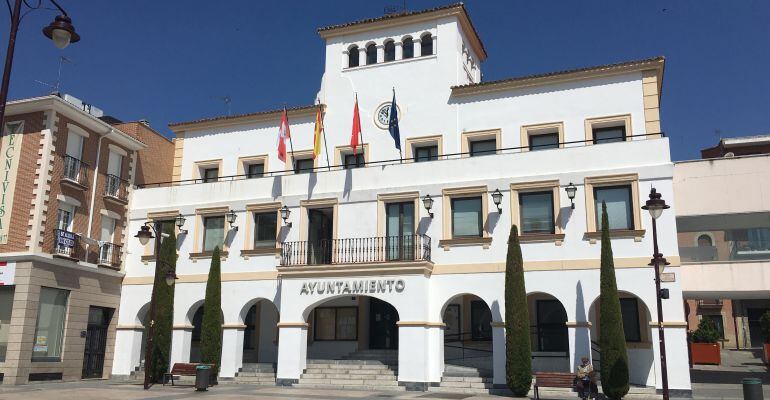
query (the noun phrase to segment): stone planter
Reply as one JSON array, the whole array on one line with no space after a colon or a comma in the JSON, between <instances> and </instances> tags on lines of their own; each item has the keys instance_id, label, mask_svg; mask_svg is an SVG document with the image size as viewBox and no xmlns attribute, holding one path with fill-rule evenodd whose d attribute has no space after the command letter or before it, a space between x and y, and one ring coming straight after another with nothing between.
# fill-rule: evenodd
<instances>
[{"instance_id":1,"label":"stone planter","mask_svg":"<svg viewBox=\"0 0 770 400\"><path fill-rule=\"evenodd\" d=\"M690 343L692 363L695 364L700 364L719 365L721 362L720 345L717 343Z\"/></svg>"},{"instance_id":2,"label":"stone planter","mask_svg":"<svg viewBox=\"0 0 770 400\"><path fill-rule=\"evenodd\" d=\"M765 364L770 364L770 343L764 343L763 346L762 358Z\"/></svg>"}]
</instances>

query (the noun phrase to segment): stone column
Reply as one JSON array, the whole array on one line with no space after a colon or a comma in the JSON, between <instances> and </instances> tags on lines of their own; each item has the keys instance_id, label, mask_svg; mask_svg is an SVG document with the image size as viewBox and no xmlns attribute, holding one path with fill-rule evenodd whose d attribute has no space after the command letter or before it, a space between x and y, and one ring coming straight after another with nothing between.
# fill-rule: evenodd
<instances>
[{"instance_id":1,"label":"stone column","mask_svg":"<svg viewBox=\"0 0 770 400\"><path fill-rule=\"evenodd\" d=\"M281 386L289 386L299 382L300 377L307 365L307 344L308 324L304 322L278 322L279 334L279 338L278 355L276 377L276 385Z\"/></svg>"},{"instance_id":2,"label":"stone column","mask_svg":"<svg viewBox=\"0 0 770 400\"><path fill-rule=\"evenodd\" d=\"M492 322L493 357L493 387L506 387L506 356L505 323L501 321L497 322Z\"/></svg>"},{"instance_id":3,"label":"stone column","mask_svg":"<svg viewBox=\"0 0 770 400\"><path fill-rule=\"evenodd\" d=\"M383 63L384 61L384 46L380 44L378 45L376 45L377 59L377 64Z\"/></svg>"},{"instance_id":4,"label":"stone column","mask_svg":"<svg viewBox=\"0 0 770 400\"><path fill-rule=\"evenodd\" d=\"M666 344L666 352L668 381L670 394L678 396L691 394L691 387L689 371L689 360L687 339L686 335L687 329L686 321L677 322L665 321L663 322ZM654 357L655 386L658 390L662 389L662 380L660 360L660 351L657 320L650 323L650 335ZM631 368L635 367L631 361Z\"/></svg>"},{"instance_id":5,"label":"stone column","mask_svg":"<svg viewBox=\"0 0 770 400\"><path fill-rule=\"evenodd\" d=\"M119 325L116 329L114 360L112 366L112 375L121 376L128 376L141 364L144 344L143 338L144 326L140 325Z\"/></svg>"},{"instance_id":6,"label":"stone column","mask_svg":"<svg viewBox=\"0 0 770 400\"><path fill-rule=\"evenodd\" d=\"M580 363L581 358L587 357L593 364L591 346L591 323L586 321L568 321L566 325L568 329L569 351L569 365L570 371L574 371L575 366Z\"/></svg>"},{"instance_id":7,"label":"stone column","mask_svg":"<svg viewBox=\"0 0 770 400\"><path fill-rule=\"evenodd\" d=\"M398 360L399 364L398 379L399 383L411 391L426 391L432 382L439 382L443 373L443 332L444 324L440 322L419 322L399 321L397 325L399 330L399 339Z\"/></svg>"},{"instance_id":8,"label":"stone column","mask_svg":"<svg viewBox=\"0 0 770 400\"><path fill-rule=\"evenodd\" d=\"M244 330L246 326L242 324L232 324L230 325L223 325L222 351L221 364L219 374L220 378L234 378L236 374L242 366L243 354Z\"/></svg>"},{"instance_id":9,"label":"stone column","mask_svg":"<svg viewBox=\"0 0 770 400\"><path fill-rule=\"evenodd\" d=\"M366 47L361 47L363 48L359 48L359 66L367 65L366 64Z\"/></svg>"},{"instance_id":10,"label":"stone column","mask_svg":"<svg viewBox=\"0 0 770 400\"><path fill-rule=\"evenodd\" d=\"M413 39L414 51L414 57L418 57L422 56L421 41L422 40L418 37Z\"/></svg>"},{"instance_id":11,"label":"stone column","mask_svg":"<svg viewBox=\"0 0 770 400\"><path fill-rule=\"evenodd\" d=\"M175 325L172 329L172 344L170 365L173 366L174 363L188 363L190 360L190 354L193 325Z\"/></svg>"}]
</instances>

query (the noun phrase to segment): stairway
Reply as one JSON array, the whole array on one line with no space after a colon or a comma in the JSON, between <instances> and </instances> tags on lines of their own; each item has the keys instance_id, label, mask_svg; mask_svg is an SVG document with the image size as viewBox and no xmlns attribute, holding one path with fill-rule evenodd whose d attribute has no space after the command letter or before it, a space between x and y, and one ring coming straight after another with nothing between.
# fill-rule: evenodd
<instances>
[{"instance_id":1,"label":"stairway","mask_svg":"<svg viewBox=\"0 0 770 400\"><path fill-rule=\"evenodd\" d=\"M396 363L391 364L388 359L384 362L376 359L352 359L356 353L352 353L342 360L307 360L307 367L295 387L306 388L350 389L355 390L396 391L404 391L405 387L398 384ZM375 354L367 354L363 356L375 357Z\"/></svg>"},{"instance_id":2,"label":"stairway","mask_svg":"<svg viewBox=\"0 0 770 400\"><path fill-rule=\"evenodd\" d=\"M445 369L441 381L438 386L432 386L427 389L431 392L448 393L481 394L497 393L499 390L493 390L492 376L491 371L470 367L446 364Z\"/></svg>"},{"instance_id":3,"label":"stairway","mask_svg":"<svg viewBox=\"0 0 770 400\"><path fill-rule=\"evenodd\" d=\"M237 373L235 377L231 382L236 383L270 386L274 386L276 378L275 367L273 363L244 363Z\"/></svg>"}]
</instances>

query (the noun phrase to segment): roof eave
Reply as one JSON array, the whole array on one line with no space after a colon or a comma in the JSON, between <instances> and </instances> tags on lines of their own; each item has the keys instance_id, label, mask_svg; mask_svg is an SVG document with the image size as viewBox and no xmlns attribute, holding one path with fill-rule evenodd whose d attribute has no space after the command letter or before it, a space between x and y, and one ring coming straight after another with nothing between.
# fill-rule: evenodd
<instances>
[{"instance_id":1,"label":"roof eave","mask_svg":"<svg viewBox=\"0 0 770 400\"><path fill-rule=\"evenodd\" d=\"M196 130L243 125L246 124L273 121L280 119L283 109L272 110L231 116L224 116L190 121L171 123L168 126L171 131L178 135L187 131ZM314 115L319 105L314 103L314 105L303 106L286 109L289 118L294 118ZM321 104L320 106L325 108L325 105Z\"/></svg>"}]
</instances>

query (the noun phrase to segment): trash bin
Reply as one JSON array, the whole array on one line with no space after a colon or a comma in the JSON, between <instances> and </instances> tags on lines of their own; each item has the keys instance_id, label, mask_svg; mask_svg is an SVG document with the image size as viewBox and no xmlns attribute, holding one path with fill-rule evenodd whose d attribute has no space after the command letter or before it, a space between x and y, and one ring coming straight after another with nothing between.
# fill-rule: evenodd
<instances>
[{"instance_id":1,"label":"trash bin","mask_svg":"<svg viewBox=\"0 0 770 400\"><path fill-rule=\"evenodd\" d=\"M744 400L764 400L763 394L762 381L756 378L745 378L742 380L743 390L743 396Z\"/></svg>"},{"instance_id":2,"label":"trash bin","mask_svg":"<svg viewBox=\"0 0 770 400\"><path fill-rule=\"evenodd\" d=\"M195 387L197 391L206 391L209 385L210 381L211 367L208 365L197 365L196 370Z\"/></svg>"}]
</instances>

